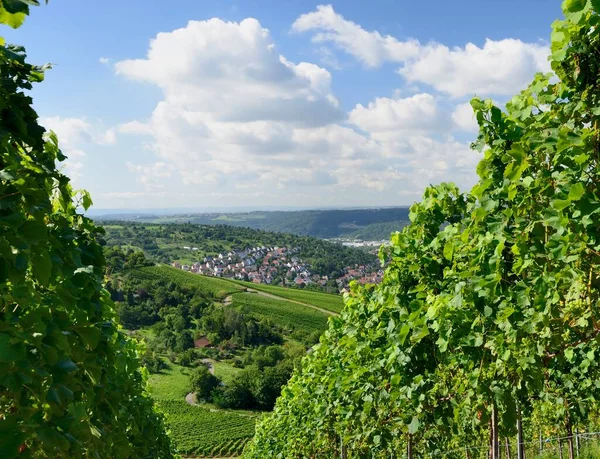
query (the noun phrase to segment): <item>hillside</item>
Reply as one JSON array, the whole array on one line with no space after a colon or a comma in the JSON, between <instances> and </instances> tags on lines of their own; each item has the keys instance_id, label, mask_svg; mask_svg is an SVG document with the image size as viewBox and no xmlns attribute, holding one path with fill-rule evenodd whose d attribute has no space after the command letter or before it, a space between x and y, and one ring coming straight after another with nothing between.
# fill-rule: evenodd
<instances>
[{"instance_id":1,"label":"hillside","mask_svg":"<svg viewBox=\"0 0 600 459\"><path fill-rule=\"evenodd\" d=\"M120 247L142 250L149 259L159 263L173 264L207 274L214 274L225 277L254 281L257 276L257 282L278 285L306 287L336 293L345 287L351 279L364 277L372 282L377 277L380 265L375 255L361 248L347 247L340 244L312 237L264 231L224 225L168 224L142 224L127 222L106 222L104 227L106 232L102 241L107 247Z\"/></svg>"},{"instance_id":2,"label":"hillside","mask_svg":"<svg viewBox=\"0 0 600 459\"><path fill-rule=\"evenodd\" d=\"M155 215L143 213L98 215L93 218L105 224L110 221L131 221L139 223L190 223L206 225L224 225L249 228L266 231L324 238L352 237L367 240L388 240L391 232L401 230L408 222L408 207L398 207L394 208L327 210L278 211L262 211L231 213L191 213L171 215Z\"/></svg>"},{"instance_id":3,"label":"hillside","mask_svg":"<svg viewBox=\"0 0 600 459\"><path fill-rule=\"evenodd\" d=\"M129 333L146 342L147 350L144 362L151 373L149 381L152 397L163 412L175 446L182 454L206 457L238 455L254 433L254 424L261 411L269 411L294 368L309 347L314 345L327 326L328 318L341 310L342 298L338 295L259 285L190 273L165 265L153 265L138 251L117 252L112 248L107 248L109 266L107 287L116 303L121 323L129 329ZM196 372L202 370L206 361L221 385L204 398L193 395L192 381ZM207 337L211 344L205 348L194 348L194 339Z\"/></svg>"}]
</instances>

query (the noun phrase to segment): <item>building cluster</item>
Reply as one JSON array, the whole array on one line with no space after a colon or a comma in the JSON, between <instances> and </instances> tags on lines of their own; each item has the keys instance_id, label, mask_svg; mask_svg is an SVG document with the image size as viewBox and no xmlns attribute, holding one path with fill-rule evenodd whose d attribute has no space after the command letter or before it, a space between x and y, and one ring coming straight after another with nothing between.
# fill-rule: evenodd
<instances>
[{"instance_id":1,"label":"building cluster","mask_svg":"<svg viewBox=\"0 0 600 459\"><path fill-rule=\"evenodd\" d=\"M356 281L361 284L377 284L381 282L384 274L383 269L374 268L373 266L360 265L360 266L349 267L345 269L345 274L335 280L340 291L347 289L351 281Z\"/></svg>"},{"instance_id":2,"label":"building cluster","mask_svg":"<svg viewBox=\"0 0 600 459\"><path fill-rule=\"evenodd\" d=\"M275 247L260 246L238 251L232 251L214 256L206 256L203 260L190 264L172 263L173 267L186 271L199 274L247 281L259 284L271 284L302 287L313 284L322 287L331 286L335 284L340 291L348 287L349 281L356 280L361 283L377 283L381 281L382 271L366 266L358 266L346 268L343 276L338 279L333 279L335 283L330 282L330 277L312 273L309 265L298 257L299 248ZM183 248L194 251L193 247L187 247Z\"/></svg>"}]
</instances>

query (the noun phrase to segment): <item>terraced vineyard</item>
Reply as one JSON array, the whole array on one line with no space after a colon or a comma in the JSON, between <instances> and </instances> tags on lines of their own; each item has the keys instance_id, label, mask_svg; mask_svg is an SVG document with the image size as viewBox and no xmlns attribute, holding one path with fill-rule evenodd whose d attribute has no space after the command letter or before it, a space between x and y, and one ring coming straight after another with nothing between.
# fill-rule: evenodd
<instances>
[{"instance_id":1,"label":"terraced vineyard","mask_svg":"<svg viewBox=\"0 0 600 459\"><path fill-rule=\"evenodd\" d=\"M157 404L165 414L167 422L176 446L181 454L208 457L230 456L240 454L244 445L253 437L256 415L242 414L226 411L214 411L198 406L189 406L182 400L158 400Z\"/></svg>"},{"instance_id":2,"label":"terraced vineyard","mask_svg":"<svg viewBox=\"0 0 600 459\"><path fill-rule=\"evenodd\" d=\"M256 293L234 293L232 297L234 307L246 307L251 315L268 318L278 325L288 328L305 331L309 333L316 332L323 332L327 326L328 315L324 313L308 307L293 303L284 299L279 300L262 296Z\"/></svg>"},{"instance_id":3,"label":"terraced vineyard","mask_svg":"<svg viewBox=\"0 0 600 459\"><path fill-rule=\"evenodd\" d=\"M344 304L342 296L338 295L309 291L300 290L262 284L255 284L247 282L239 282L239 284L246 286L250 288L268 293L285 298L316 306L335 313L340 313L343 308Z\"/></svg>"},{"instance_id":4,"label":"terraced vineyard","mask_svg":"<svg viewBox=\"0 0 600 459\"><path fill-rule=\"evenodd\" d=\"M145 280L166 279L183 286L196 287L213 295L219 298L223 298L231 293L242 291L245 288L233 282L214 277L204 276L187 272L165 265L160 265L134 269L128 274Z\"/></svg>"}]
</instances>

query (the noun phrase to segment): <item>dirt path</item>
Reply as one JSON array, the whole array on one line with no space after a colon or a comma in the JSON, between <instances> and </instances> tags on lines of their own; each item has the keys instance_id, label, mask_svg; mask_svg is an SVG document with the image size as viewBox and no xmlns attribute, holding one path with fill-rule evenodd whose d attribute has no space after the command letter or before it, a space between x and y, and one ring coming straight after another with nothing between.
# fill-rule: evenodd
<instances>
[{"instance_id":1,"label":"dirt path","mask_svg":"<svg viewBox=\"0 0 600 459\"><path fill-rule=\"evenodd\" d=\"M192 393L188 393L185 397L185 399L186 403L192 406L194 406L198 405L196 401L195 395L192 391Z\"/></svg>"},{"instance_id":2,"label":"dirt path","mask_svg":"<svg viewBox=\"0 0 600 459\"><path fill-rule=\"evenodd\" d=\"M208 358L204 358L203 360L202 358L202 362L207 365L208 368L210 373L214 375L215 373L213 362L213 360Z\"/></svg>"},{"instance_id":3,"label":"dirt path","mask_svg":"<svg viewBox=\"0 0 600 459\"><path fill-rule=\"evenodd\" d=\"M264 297L274 299L286 301L297 304L317 310L328 315L334 316L338 316L339 314L317 306L310 304L286 298L268 293L261 291L249 288L247 288L247 292L257 294Z\"/></svg>"}]
</instances>

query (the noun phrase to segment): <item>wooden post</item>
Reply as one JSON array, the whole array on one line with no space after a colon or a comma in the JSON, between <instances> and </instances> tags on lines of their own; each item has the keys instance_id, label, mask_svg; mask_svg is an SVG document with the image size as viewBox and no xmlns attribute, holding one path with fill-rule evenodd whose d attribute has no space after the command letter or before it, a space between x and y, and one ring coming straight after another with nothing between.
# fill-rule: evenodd
<instances>
[{"instance_id":1,"label":"wooden post","mask_svg":"<svg viewBox=\"0 0 600 459\"><path fill-rule=\"evenodd\" d=\"M576 454L577 457L581 456L580 455L580 444L579 431L577 427L576 426L575 435Z\"/></svg>"},{"instance_id":2,"label":"wooden post","mask_svg":"<svg viewBox=\"0 0 600 459\"><path fill-rule=\"evenodd\" d=\"M568 417L566 422L567 432L567 436L568 434L567 440L569 456L569 459L575 459L574 451L574 447L573 436L571 421Z\"/></svg>"},{"instance_id":3,"label":"wooden post","mask_svg":"<svg viewBox=\"0 0 600 459\"><path fill-rule=\"evenodd\" d=\"M543 440L542 432L540 430L539 435L539 454L542 455L544 447Z\"/></svg>"},{"instance_id":4,"label":"wooden post","mask_svg":"<svg viewBox=\"0 0 600 459\"><path fill-rule=\"evenodd\" d=\"M492 453L492 459L500 459L500 452L498 434L498 422L497 409L494 403L492 410L491 433L492 439L491 437L492 445L491 443Z\"/></svg>"},{"instance_id":5,"label":"wooden post","mask_svg":"<svg viewBox=\"0 0 600 459\"><path fill-rule=\"evenodd\" d=\"M347 452L346 445L344 445L342 436L340 434L340 455L341 459L347 459Z\"/></svg>"},{"instance_id":6,"label":"wooden post","mask_svg":"<svg viewBox=\"0 0 600 459\"><path fill-rule=\"evenodd\" d=\"M523 432L521 414L520 409L517 405L517 459L525 459L524 443L523 438Z\"/></svg>"},{"instance_id":7,"label":"wooden post","mask_svg":"<svg viewBox=\"0 0 600 459\"><path fill-rule=\"evenodd\" d=\"M471 459L470 452L468 447L465 447L465 459Z\"/></svg>"},{"instance_id":8,"label":"wooden post","mask_svg":"<svg viewBox=\"0 0 600 459\"><path fill-rule=\"evenodd\" d=\"M412 439L412 435L409 434L408 436L407 447L407 459L413 459L413 450Z\"/></svg>"},{"instance_id":9,"label":"wooden post","mask_svg":"<svg viewBox=\"0 0 600 459\"><path fill-rule=\"evenodd\" d=\"M506 459L511 459L510 441L508 437L507 439L506 437L505 450Z\"/></svg>"},{"instance_id":10,"label":"wooden post","mask_svg":"<svg viewBox=\"0 0 600 459\"><path fill-rule=\"evenodd\" d=\"M559 438L559 459L563 459L562 441L562 439Z\"/></svg>"}]
</instances>

